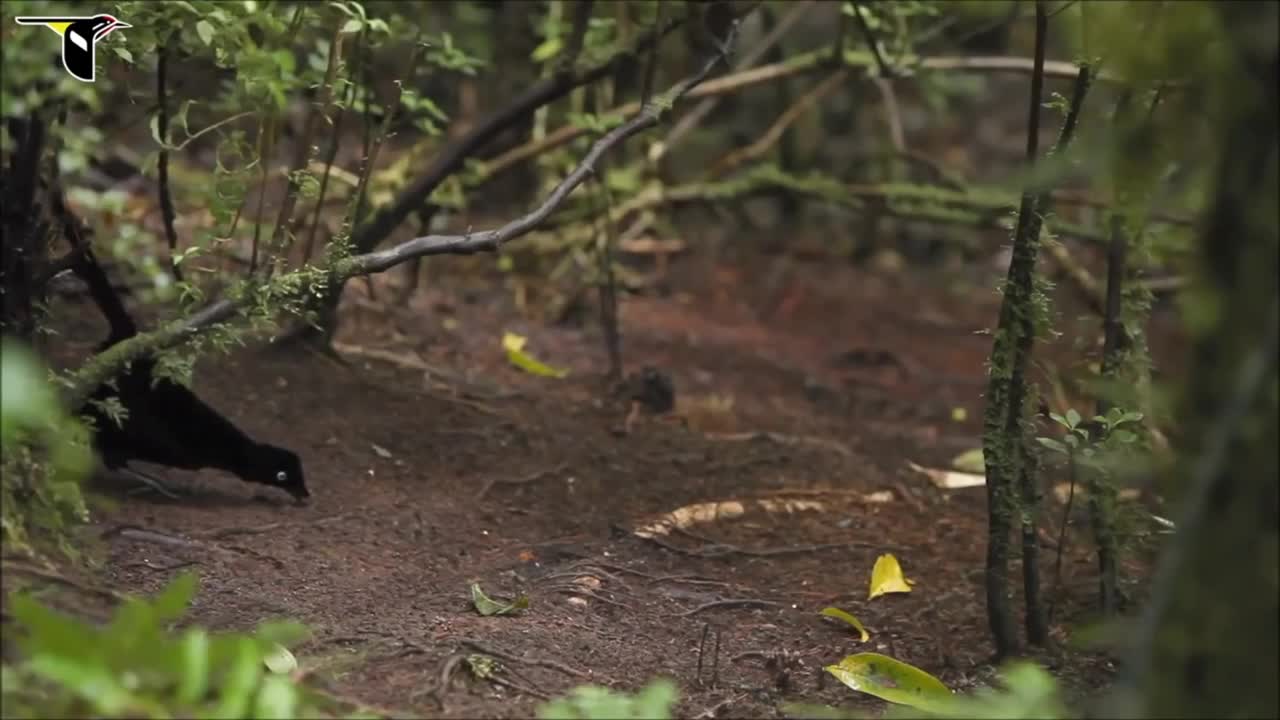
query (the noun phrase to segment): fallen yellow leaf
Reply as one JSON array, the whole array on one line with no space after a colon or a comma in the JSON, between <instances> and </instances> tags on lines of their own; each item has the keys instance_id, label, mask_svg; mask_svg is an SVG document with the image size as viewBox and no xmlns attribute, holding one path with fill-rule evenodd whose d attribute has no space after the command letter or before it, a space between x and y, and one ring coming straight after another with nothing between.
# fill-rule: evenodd
<instances>
[{"instance_id":1,"label":"fallen yellow leaf","mask_svg":"<svg viewBox=\"0 0 1280 720\"><path fill-rule=\"evenodd\" d=\"M890 553L879 556L873 568L868 599L873 599L880 595L899 592L906 593L912 590L908 582L904 579L901 567L895 556Z\"/></svg>"},{"instance_id":2,"label":"fallen yellow leaf","mask_svg":"<svg viewBox=\"0 0 1280 720\"><path fill-rule=\"evenodd\" d=\"M508 360L514 365L532 374L547 377L562 378L568 375L568 371L549 366L536 359L523 350L528 338L508 332L503 336L502 344L507 353Z\"/></svg>"}]
</instances>

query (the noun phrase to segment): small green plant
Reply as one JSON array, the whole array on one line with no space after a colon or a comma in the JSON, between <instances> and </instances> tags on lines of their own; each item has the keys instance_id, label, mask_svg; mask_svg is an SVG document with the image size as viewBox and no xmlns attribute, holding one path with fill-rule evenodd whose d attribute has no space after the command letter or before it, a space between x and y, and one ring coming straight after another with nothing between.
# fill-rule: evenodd
<instances>
[{"instance_id":1,"label":"small green plant","mask_svg":"<svg viewBox=\"0 0 1280 720\"><path fill-rule=\"evenodd\" d=\"M26 593L11 593L7 606L16 626L10 632L21 660L3 665L2 715L13 718L148 717L285 718L322 716L324 708L316 697L290 677L297 663L284 646L302 639L307 630L293 622L265 622L253 633L213 633L195 626L176 632L169 627L185 613L196 589L196 576L184 573L151 601L127 597L106 624L99 626L53 610Z\"/></svg>"},{"instance_id":2,"label":"small green plant","mask_svg":"<svg viewBox=\"0 0 1280 720\"><path fill-rule=\"evenodd\" d=\"M540 707L537 716L543 720L664 720L672 717L671 709L678 699L678 689L672 681L658 678L634 695L619 693L604 687L589 685L575 687L567 696L555 699Z\"/></svg>"},{"instance_id":3,"label":"small green plant","mask_svg":"<svg viewBox=\"0 0 1280 720\"><path fill-rule=\"evenodd\" d=\"M63 410L45 369L36 356L18 341L6 337L0 344L0 447L3 457L0 479L0 532L7 547L27 550L34 537L50 542L68 553L70 548L65 531L73 525L86 520L88 514L79 483L92 467L92 458L81 425Z\"/></svg>"},{"instance_id":4,"label":"small green plant","mask_svg":"<svg viewBox=\"0 0 1280 720\"><path fill-rule=\"evenodd\" d=\"M1129 427L1140 423L1144 417L1142 413L1126 412L1118 408L1113 408L1105 415L1096 415L1086 422L1076 410L1070 409L1063 415L1051 413L1050 418L1068 432L1061 441L1051 437L1037 437L1038 442L1050 450L1064 456L1079 455L1081 460L1088 462L1099 460L1099 452L1111 443L1122 445L1134 445L1140 436Z\"/></svg>"}]
</instances>

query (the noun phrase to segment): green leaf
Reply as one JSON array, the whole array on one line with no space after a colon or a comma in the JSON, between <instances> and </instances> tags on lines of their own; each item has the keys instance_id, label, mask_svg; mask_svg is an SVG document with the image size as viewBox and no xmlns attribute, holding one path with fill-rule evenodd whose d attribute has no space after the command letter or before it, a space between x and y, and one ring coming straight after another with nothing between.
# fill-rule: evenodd
<instances>
[{"instance_id":1,"label":"green leaf","mask_svg":"<svg viewBox=\"0 0 1280 720\"><path fill-rule=\"evenodd\" d=\"M202 629L196 628L185 632L179 643L180 671L180 680L177 692L178 702L185 705L191 705L203 699L208 689L210 643L207 632Z\"/></svg>"},{"instance_id":2,"label":"green leaf","mask_svg":"<svg viewBox=\"0 0 1280 720\"><path fill-rule=\"evenodd\" d=\"M851 688L886 701L928 711L941 707L952 698L951 691L938 679L925 671L890 657L875 653L861 653L848 656L835 665L828 665L823 669Z\"/></svg>"},{"instance_id":3,"label":"green leaf","mask_svg":"<svg viewBox=\"0 0 1280 720\"><path fill-rule=\"evenodd\" d=\"M172 581L152 603L155 622L160 623L179 618L184 614L196 592L198 577L193 572L184 572Z\"/></svg>"},{"instance_id":4,"label":"green leaf","mask_svg":"<svg viewBox=\"0 0 1280 720\"><path fill-rule=\"evenodd\" d=\"M200 39L206 46L210 46L215 33L215 29L211 23L207 20L202 19L196 23L196 31Z\"/></svg>"},{"instance_id":5,"label":"green leaf","mask_svg":"<svg viewBox=\"0 0 1280 720\"><path fill-rule=\"evenodd\" d=\"M1138 436L1134 433L1130 431L1122 429L1114 430L1113 437L1119 442L1125 444L1129 444L1133 443L1137 440Z\"/></svg>"},{"instance_id":6,"label":"green leaf","mask_svg":"<svg viewBox=\"0 0 1280 720\"><path fill-rule=\"evenodd\" d=\"M251 638L239 637L235 642L232 664L223 685L218 704L213 713L214 717L228 720L244 717L253 698L253 691L262 673L261 657L256 644Z\"/></svg>"},{"instance_id":7,"label":"green leaf","mask_svg":"<svg viewBox=\"0 0 1280 720\"><path fill-rule=\"evenodd\" d=\"M1066 416L1066 420L1069 426L1073 428L1079 424L1081 420L1080 414L1074 409L1068 409Z\"/></svg>"},{"instance_id":8,"label":"green leaf","mask_svg":"<svg viewBox=\"0 0 1280 720\"><path fill-rule=\"evenodd\" d=\"M832 607L828 607L821 610L821 615L837 619L843 621L851 626L859 632L860 636L860 642L867 642L870 636L868 632L859 620L851 614L838 608Z\"/></svg>"},{"instance_id":9,"label":"green leaf","mask_svg":"<svg viewBox=\"0 0 1280 720\"><path fill-rule=\"evenodd\" d=\"M288 719L296 717L299 698L298 688L288 678L277 675L265 678L258 692L255 703L254 713L257 718L262 718L267 720Z\"/></svg>"},{"instance_id":10,"label":"green leaf","mask_svg":"<svg viewBox=\"0 0 1280 720\"><path fill-rule=\"evenodd\" d=\"M28 662L27 666L33 673L59 685L65 690L92 704L98 714L112 716L123 714L132 702L132 695L118 683L117 679L106 666L89 657L82 656L77 658L49 655L37 655Z\"/></svg>"},{"instance_id":11,"label":"green leaf","mask_svg":"<svg viewBox=\"0 0 1280 720\"><path fill-rule=\"evenodd\" d=\"M310 634L306 626L295 621L284 620L282 621L268 621L261 623L255 631L254 636L265 643L273 643L286 646L295 645L306 639Z\"/></svg>"},{"instance_id":12,"label":"green leaf","mask_svg":"<svg viewBox=\"0 0 1280 720\"><path fill-rule=\"evenodd\" d=\"M1068 448L1061 442L1055 439L1046 437L1037 437L1036 440L1043 446L1053 451L1063 454L1068 454Z\"/></svg>"},{"instance_id":13,"label":"green leaf","mask_svg":"<svg viewBox=\"0 0 1280 720\"><path fill-rule=\"evenodd\" d=\"M512 614L529 608L529 598L523 594L511 602L501 602L493 599L485 594L478 583L473 583L470 588L473 605L481 615L488 616Z\"/></svg>"},{"instance_id":14,"label":"green leaf","mask_svg":"<svg viewBox=\"0 0 1280 720\"><path fill-rule=\"evenodd\" d=\"M974 448L957 455L952 461L952 467L963 472L967 472L977 474L985 473L985 461L982 448Z\"/></svg>"},{"instance_id":15,"label":"green leaf","mask_svg":"<svg viewBox=\"0 0 1280 720\"><path fill-rule=\"evenodd\" d=\"M359 33L364 26L364 22L362 20L353 17L345 22L341 30L344 33Z\"/></svg>"},{"instance_id":16,"label":"green leaf","mask_svg":"<svg viewBox=\"0 0 1280 720\"><path fill-rule=\"evenodd\" d=\"M546 62L559 54L563 47L563 43L559 37L553 37L545 40L531 53L531 61L538 63Z\"/></svg>"},{"instance_id":17,"label":"green leaf","mask_svg":"<svg viewBox=\"0 0 1280 720\"><path fill-rule=\"evenodd\" d=\"M264 655L263 660L266 667L273 673L279 675L289 674L298 669L298 663L295 657L287 648L277 643L272 646L271 650Z\"/></svg>"},{"instance_id":18,"label":"green leaf","mask_svg":"<svg viewBox=\"0 0 1280 720\"><path fill-rule=\"evenodd\" d=\"M130 51L126 48L118 44L114 44L110 46L115 54L126 62L132 64L133 62L133 57Z\"/></svg>"}]
</instances>

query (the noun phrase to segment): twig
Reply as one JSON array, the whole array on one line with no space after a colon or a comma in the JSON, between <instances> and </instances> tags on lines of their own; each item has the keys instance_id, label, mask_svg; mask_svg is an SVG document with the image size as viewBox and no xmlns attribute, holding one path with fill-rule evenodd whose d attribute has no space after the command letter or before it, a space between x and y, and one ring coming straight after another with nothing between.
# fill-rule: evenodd
<instances>
[{"instance_id":1,"label":"twig","mask_svg":"<svg viewBox=\"0 0 1280 720\"><path fill-rule=\"evenodd\" d=\"M481 500L496 485L520 485L535 482L545 477L563 472L568 467L568 463L563 462L553 467L544 468L522 477L516 478L490 478L476 495L475 500Z\"/></svg>"},{"instance_id":2,"label":"twig","mask_svg":"<svg viewBox=\"0 0 1280 720\"><path fill-rule=\"evenodd\" d=\"M683 612L672 614L671 617L690 617L705 611L716 609L741 608L748 607L783 607L781 603L759 599L740 598L712 601Z\"/></svg>"},{"instance_id":3,"label":"twig","mask_svg":"<svg viewBox=\"0 0 1280 720\"><path fill-rule=\"evenodd\" d=\"M752 51L743 56L733 69L737 71L754 67L763 58L769 53L804 15L809 10L814 0L803 0L791 3L789 12L780 20ZM649 155L650 162L657 162L686 135L700 123L719 104L719 97L709 96L678 120L665 138L651 148Z\"/></svg>"},{"instance_id":4,"label":"twig","mask_svg":"<svg viewBox=\"0 0 1280 720\"><path fill-rule=\"evenodd\" d=\"M269 523L261 526L240 528L236 527L225 528L201 533L196 533L194 537L201 537L216 540L222 539L236 535L249 535L260 534L284 528L289 528L309 526L320 526L348 518L355 515L357 511L349 511L314 520L304 521Z\"/></svg>"},{"instance_id":5,"label":"twig","mask_svg":"<svg viewBox=\"0 0 1280 720\"><path fill-rule=\"evenodd\" d=\"M492 675L483 679L489 682L519 692L524 693L543 700L550 700L550 695L536 688L519 684L505 679L496 675Z\"/></svg>"},{"instance_id":6,"label":"twig","mask_svg":"<svg viewBox=\"0 0 1280 720\"><path fill-rule=\"evenodd\" d=\"M169 248L171 269L175 279L181 283L183 279L176 254L177 238L175 227L176 213L169 185L169 152L167 148L169 125L168 101L166 83L169 50L167 41L161 43L157 49L157 96L158 108L157 127L161 148L159 152L157 163L159 194L164 229Z\"/></svg>"},{"instance_id":7,"label":"twig","mask_svg":"<svg viewBox=\"0 0 1280 720\"><path fill-rule=\"evenodd\" d=\"M634 46L620 50L599 64L581 71L555 73L531 87L506 106L486 119L436 157L428 168L404 188L385 209L379 211L369 222L361 224L352 235L351 243L357 252L370 252L384 239L413 211L422 207L436 188L447 178L463 166L466 160L519 119L526 117L536 109L565 95L575 88L609 75L622 60L645 50L684 22L684 18L676 18L645 34Z\"/></svg>"},{"instance_id":8,"label":"twig","mask_svg":"<svg viewBox=\"0 0 1280 720\"><path fill-rule=\"evenodd\" d=\"M819 101L847 79L849 72L846 68L835 72L816 85L785 110L763 134L749 145L736 149L721 159L707 171L706 178L719 178L747 162L761 157L782 138L786 130Z\"/></svg>"},{"instance_id":9,"label":"twig","mask_svg":"<svg viewBox=\"0 0 1280 720\"><path fill-rule=\"evenodd\" d=\"M896 73L883 57L879 43L862 14L863 10L860 3L855 0L852 4L853 14L861 33L862 33L882 77L887 79L895 77Z\"/></svg>"},{"instance_id":10,"label":"twig","mask_svg":"<svg viewBox=\"0 0 1280 720\"><path fill-rule=\"evenodd\" d=\"M5 573L12 572L19 573L64 586L111 600L120 601L124 600L126 596L111 589L89 585L63 575L54 571L17 563L6 559L0 566Z\"/></svg>"},{"instance_id":11,"label":"twig","mask_svg":"<svg viewBox=\"0 0 1280 720\"><path fill-rule=\"evenodd\" d=\"M734 555L741 555L751 557L772 557L790 554L797 554L855 547L892 550L896 553L902 550L896 546L888 546L882 543L875 543L856 541L852 542L758 549L747 549L729 545L717 544L705 549L688 549L668 542L657 536L631 534L635 537L654 544L665 550L692 557L713 559Z\"/></svg>"},{"instance_id":12,"label":"twig","mask_svg":"<svg viewBox=\"0 0 1280 720\"><path fill-rule=\"evenodd\" d=\"M337 23L330 39L326 71L317 92L317 102L307 114L292 170L289 174L284 196L268 247L273 256L265 271L268 278L285 263L284 255L290 244L289 231L301 186L298 175L306 170L311 161L313 140L319 124L319 116L326 111L332 100L337 70L341 59L343 42L346 34L343 30L344 22L340 19Z\"/></svg>"},{"instance_id":13,"label":"twig","mask_svg":"<svg viewBox=\"0 0 1280 720\"><path fill-rule=\"evenodd\" d=\"M589 588L577 585L557 585L546 588L548 591L571 595L588 597L597 601L623 609L628 610L633 609L628 604L613 600L605 597L594 591Z\"/></svg>"},{"instance_id":14,"label":"twig","mask_svg":"<svg viewBox=\"0 0 1280 720\"><path fill-rule=\"evenodd\" d=\"M813 436L798 436L788 435L767 431L732 433L705 433L705 437L712 439L724 441L752 441L764 439L785 446L802 446L807 445L832 451L846 457L853 457L854 453L844 444L834 440Z\"/></svg>"},{"instance_id":15,"label":"twig","mask_svg":"<svg viewBox=\"0 0 1280 720\"><path fill-rule=\"evenodd\" d=\"M1046 623L1051 625L1062 585L1062 577L1061 573L1063 556L1065 552L1067 531L1077 483L1077 470L1075 456L1068 445L1068 460L1069 488L1067 500L1064 507L1061 525L1056 550L1054 577L1054 591L1046 615Z\"/></svg>"},{"instance_id":16,"label":"twig","mask_svg":"<svg viewBox=\"0 0 1280 720\"><path fill-rule=\"evenodd\" d=\"M467 647L477 652L491 656L512 663L528 665L550 669L580 679L591 679L593 675L568 666L557 661L545 659L525 657L518 657L490 647L478 641L467 639L458 640L459 645Z\"/></svg>"},{"instance_id":17,"label":"twig","mask_svg":"<svg viewBox=\"0 0 1280 720\"><path fill-rule=\"evenodd\" d=\"M665 576L653 577L650 582L654 584L665 582L680 583L694 585L701 585L723 587L727 588L734 587L732 583L701 578L685 575L669 575Z\"/></svg>"},{"instance_id":18,"label":"twig","mask_svg":"<svg viewBox=\"0 0 1280 720\"><path fill-rule=\"evenodd\" d=\"M618 286L614 263L615 252L618 244L617 229L612 219L614 206L611 192L605 179L607 172L606 166L596 178L596 188L604 196L605 212L601 218L604 226L597 243L597 260L601 276L598 288L602 333L609 365L608 376L611 382L619 382L622 378L622 363L618 308ZM595 210L594 195L592 194L593 215L601 217Z\"/></svg>"}]
</instances>

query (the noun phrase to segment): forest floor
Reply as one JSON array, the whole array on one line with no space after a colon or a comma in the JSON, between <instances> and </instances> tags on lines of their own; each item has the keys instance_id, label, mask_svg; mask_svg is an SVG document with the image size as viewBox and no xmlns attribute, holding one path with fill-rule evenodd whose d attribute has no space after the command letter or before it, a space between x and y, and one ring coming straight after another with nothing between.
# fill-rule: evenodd
<instances>
[{"instance_id":1,"label":"forest floor","mask_svg":"<svg viewBox=\"0 0 1280 720\"><path fill-rule=\"evenodd\" d=\"M679 418L642 416L627 425L628 404L604 392L605 357L598 327L556 327L522 319L498 276L481 291L437 283L400 307L370 298L364 282L353 283L344 306L339 361L318 353L251 349L201 362L194 385L201 395L260 439L300 453L314 500L302 507L218 473L160 473L189 494L181 499L135 496L97 513L92 528L104 566L96 582L124 592L153 593L184 568L198 569L201 584L189 620L218 628L249 629L267 617L296 617L314 633L295 653L315 683L337 694L407 715L528 718L541 701L587 681L632 690L661 675L680 684L680 717L776 717L787 702L824 703L875 712L883 703L846 688L820 669L852 653L874 650L917 665L961 691L992 679L982 580L986 526L984 489L939 490L909 463L939 469L980 442L984 369L999 303L992 266L958 273L878 273L841 263L792 261L783 272L760 256L732 262L693 257L672 265L668 294L626 298L621 310L626 371L652 366L673 378ZM1085 528L1069 533L1059 589L1045 573L1057 649L1038 654L1074 694L1106 685L1116 670L1107 655L1066 648L1072 632L1091 619L1097 578ZM739 500L745 512L645 539L633 531L684 505ZM565 380L533 376L509 364L500 345L504 330L526 335L533 355L571 373ZM872 565L882 552L897 556L914 590L866 600ZM530 607L518 615L481 617L468 590L477 581L490 596L528 595ZM458 659L482 650L500 654L503 677L521 690L475 678ZM1062 509L1047 492L1043 566L1051 569ZM818 613L830 604L854 613L872 634L868 643ZM1147 561L1133 556L1124 566L1127 593L1139 594ZM99 332L65 333L67 354L88 352ZM63 314L71 324L93 322L90 304L73 303ZM393 295L386 277L377 297Z\"/></svg>"}]
</instances>

